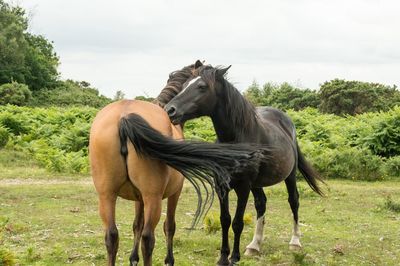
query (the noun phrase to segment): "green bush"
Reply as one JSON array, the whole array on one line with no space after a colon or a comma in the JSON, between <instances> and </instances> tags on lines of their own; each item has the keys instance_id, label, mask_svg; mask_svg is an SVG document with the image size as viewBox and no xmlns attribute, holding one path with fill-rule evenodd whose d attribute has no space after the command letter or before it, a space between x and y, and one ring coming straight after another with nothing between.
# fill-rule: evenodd
<instances>
[{"instance_id":1,"label":"green bush","mask_svg":"<svg viewBox=\"0 0 400 266\"><path fill-rule=\"evenodd\" d=\"M210 118L206 117L202 117L200 118L188 121L185 123L185 127L184 132L185 138L190 139L206 141L211 142L215 142L216 138L216 135Z\"/></svg>"},{"instance_id":2,"label":"green bush","mask_svg":"<svg viewBox=\"0 0 400 266\"><path fill-rule=\"evenodd\" d=\"M88 149L89 131L91 123L98 110L93 108L46 108L48 109L8 106L4 106L0 108L0 125L7 130L10 136L7 146L13 149L27 153L32 157L42 166L52 171L59 172L84 173L88 173L89 169L88 154Z\"/></svg>"},{"instance_id":3,"label":"green bush","mask_svg":"<svg viewBox=\"0 0 400 266\"><path fill-rule=\"evenodd\" d=\"M373 125L373 132L369 135L361 139L360 142L369 148L373 153L381 156L388 157L400 155L400 106L391 111L382 116L382 117L377 124Z\"/></svg>"},{"instance_id":4,"label":"green bush","mask_svg":"<svg viewBox=\"0 0 400 266\"><path fill-rule=\"evenodd\" d=\"M385 172L387 176L396 177L400 178L400 156L396 156L394 157L388 158L385 164Z\"/></svg>"},{"instance_id":5,"label":"green bush","mask_svg":"<svg viewBox=\"0 0 400 266\"><path fill-rule=\"evenodd\" d=\"M391 113L369 113L354 117L350 116L346 117L341 117L330 114L320 114L316 109L306 109L298 112L290 111L288 112L295 124L297 129L301 150L305 155L324 177L329 178L338 178L360 180L381 180L386 176L384 168L385 163L382 157L374 154L361 140L372 134L373 130L373 125L391 115Z\"/></svg>"},{"instance_id":6,"label":"green bush","mask_svg":"<svg viewBox=\"0 0 400 266\"><path fill-rule=\"evenodd\" d=\"M0 127L0 148L3 148L7 143L9 139L9 133L7 129L1 126Z\"/></svg>"},{"instance_id":7,"label":"green bush","mask_svg":"<svg viewBox=\"0 0 400 266\"><path fill-rule=\"evenodd\" d=\"M400 213L400 202L396 202L389 196L388 196L385 201L384 205L384 209L385 207L386 209L396 213Z\"/></svg>"},{"instance_id":8,"label":"green bush","mask_svg":"<svg viewBox=\"0 0 400 266\"><path fill-rule=\"evenodd\" d=\"M15 265L15 259L13 254L9 251L1 247L0 248L0 265L3 266L11 266Z\"/></svg>"},{"instance_id":9,"label":"green bush","mask_svg":"<svg viewBox=\"0 0 400 266\"><path fill-rule=\"evenodd\" d=\"M5 112L0 114L0 125L1 125L5 128L7 128L9 132L15 135L19 135L24 134L29 132L28 127L26 121L23 120L20 115L14 114L9 112Z\"/></svg>"},{"instance_id":10,"label":"green bush","mask_svg":"<svg viewBox=\"0 0 400 266\"><path fill-rule=\"evenodd\" d=\"M292 109L296 110L300 110L308 107L312 107L317 108L320 102L319 96L317 92L309 89L303 89L297 88L290 84L286 82L279 84L275 84L271 82L264 84L262 88L254 81L253 84L246 90L244 94L253 104L261 106L272 106L284 110Z\"/></svg>"},{"instance_id":11,"label":"green bush","mask_svg":"<svg viewBox=\"0 0 400 266\"><path fill-rule=\"evenodd\" d=\"M395 132L396 120L400 112L400 107L384 113L366 113L361 115L342 117L330 114L321 114L318 110L309 108L299 111L288 110L288 113L296 125L300 149L306 157L325 178L335 178L359 180L381 180L387 177L398 178L400 165L398 155L386 158L374 152L367 140L381 129L390 128L387 132ZM51 171L78 173L88 173L89 169L88 150L89 131L93 118L99 109L86 107L50 108L41 108L9 106L0 106L0 127L8 132L8 138L7 147L27 154L37 162ZM186 138L214 142L216 138L212 123L209 118L201 118L186 122L184 132ZM390 143L393 139L394 134L388 133L384 139ZM380 127L381 124L388 127Z\"/></svg>"},{"instance_id":12,"label":"green bush","mask_svg":"<svg viewBox=\"0 0 400 266\"><path fill-rule=\"evenodd\" d=\"M215 233L221 229L221 225L220 220L219 213L213 212L209 212L204 219L204 231L205 229L206 233L211 234Z\"/></svg>"},{"instance_id":13,"label":"green bush","mask_svg":"<svg viewBox=\"0 0 400 266\"><path fill-rule=\"evenodd\" d=\"M13 83L7 83L0 86L0 105L4 105L9 104L15 105L22 106L27 104L31 97L31 92L28 88L28 86L24 84L20 84L16 82L11 82Z\"/></svg>"},{"instance_id":14,"label":"green bush","mask_svg":"<svg viewBox=\"0 0 400 266\"><path fill-rule=\"evenodd\" d=\"M43 89L34 93L31 105L36 106L41 106L45 107L52 106L89 106L97 108L103 107L111 102L111 99L99 94L99 92L97 89L90 87L89 83L83 81L81 82L70 80L64 81L58 81L56 88L50 89Z\"/></svg>"},{"instance_id":15,"label":"green bush","mask_svg":"<svg viewBox=\"0 0 400 266\"><path fill-rule=\"evenodd\" d=\"M400 92L396 86L391 87L376 83L372 83L357 81L350 81L335 79L334 80L328 81L321 85L319 96L320 94L321 103L319 107L322 112L331 113L342 115L348 114L353 115L369 112L375 112L383 110L387 111L400 103Z\"/></svg>"},{"instance_id":16,"label":"green bush","mask_svg":"<svg viewBox=\"0 0 400 266\"><path fill-rule=\"evenodd\" d=\"M315 143L302 141L300 147L305 155L320 173L324 178L333 179L347 179L372 181L381 180L385 178L384 166L384 162L382 158L372 154L368 149L361 149L354 147L341 147L332 149L321 146L319 143Z\"/></svg>"}]
</instances>

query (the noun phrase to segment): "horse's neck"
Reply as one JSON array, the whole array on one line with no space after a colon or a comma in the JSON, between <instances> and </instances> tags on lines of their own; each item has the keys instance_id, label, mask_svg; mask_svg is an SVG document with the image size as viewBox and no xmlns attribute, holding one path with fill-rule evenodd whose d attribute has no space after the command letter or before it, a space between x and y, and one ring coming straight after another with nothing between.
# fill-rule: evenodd
<instances>
[{"instance_id":1,"label":"horse's neck","mask_svg":"<svg viewBox=\"0 0 400 266\"><path fill-rule=\"evenodd\" d=\"M234 128L234 124L230 121L229 122L228 116L224 108L219 108L211 117L216 134L218 138L219 142L235 142L238 138L239 137L237 133Z\"/></svg>"},{"instance_id":2,"label":"horse's neck","mask_svg":"<svg viewBox=\"0 0 400 266\"><path fill-rule=\"evenodd\" d=\"M220 142L241 142L246 141L255 130L258 126L258 124L255 111L252 117L246 117L247 124L245 125L240 123L240 121L246 121L243 119L235 119L231 112L235 112L235 106L229 106L230 103L223 100L227 100L224 96L222 100L216 104L220 108L217 108L214 112L211 117L217 137ZM236 97L242 97L240 94Z\"/></svg>"}]
</instances>

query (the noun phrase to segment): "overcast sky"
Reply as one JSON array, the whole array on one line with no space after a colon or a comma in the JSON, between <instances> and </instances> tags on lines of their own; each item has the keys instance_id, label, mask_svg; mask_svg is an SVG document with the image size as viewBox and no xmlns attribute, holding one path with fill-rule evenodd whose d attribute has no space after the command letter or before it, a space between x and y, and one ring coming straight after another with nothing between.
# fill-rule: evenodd
<instances>
[{"instance_id":1,"label":"overcast sky","mask_svg":"<svg viewBox=\"0 0 400 266\"><path fill-rule=\"evenodd\" d=\"M33 15L30 29L33 33L42 34L52 41L61 62L60 71L63 79L69 78L88 81L105 95L112 97L117 90L122 90L128 98L140 95L156 96L163 87L170 72L201 59L213 65L233 65L227 76L243 92L255 79L261 84L270 81L281 83L285 81L306 88L317 89L322 82L335 78L376 82L400 85L400 0L362 0L334 1L330 0L222 1L212 0L184 1L80 0L20 0L19 3Z\"/></svg>"}]
</instances>

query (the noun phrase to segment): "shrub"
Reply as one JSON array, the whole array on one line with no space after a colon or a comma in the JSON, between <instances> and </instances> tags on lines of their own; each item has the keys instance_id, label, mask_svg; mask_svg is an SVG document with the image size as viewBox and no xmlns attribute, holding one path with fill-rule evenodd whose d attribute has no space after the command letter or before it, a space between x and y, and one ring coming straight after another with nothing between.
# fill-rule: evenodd
<instances>
[{"instance_id":1,"label":"shrub","mask_svg":"<svg viewBox=\"0 0 400 266\"><path fill-rule=\"evenodd\" d=\"M78 121L69 127L65 128L60 131L59 135L55 136L52 136L50 140L54 146L60 149L64 150L68 152L78 152L84 149L87 156L87 148L89 144L89 138L90 124L84 122Z\"/></svg>"},{"instance_id":2,"label":"shrub","mask_svg":"<svg viewBox=\"0 0 400 266\"><path fill-rule=\"evenodd\" d=\"M332 148L325 144L320 142L315 142L305 139L301 139L299 145L303 154L320 173L324 178L339 179L365 180L369 181L382 180L385 176L384 166L385 164L382 158L371 153L368 149L356 147L351 147L340 143L337 147Z\"/></svg>"},{"instance_id":3,"label":"shrub","mask_svg":"<svg viewBox=\"0 0 400 266\"><path fill-rule=\"evenodd\" d=\"M1 126L0 127L0 148L3 148L7 143L9 139L9 134L7 129Z\"/></svg>"},{"instance_id":4,"label":"shrub","mask_svg":"<svg viewBox=\"0 0 400 266\"><path fill-rule=\"evenodd\" d=\"M251 213L245 213L243 217L243 219L244 225L248 225L252 224L253 220L253 217Z\"/></svg>"},{"instance_id":5,"label":"shrub","mask_svg":"<svg viewBox=\"0 0 400 266\"><path fill-rule=\"evenodd\" d=\"M387 160L385 164L385 171L386 175L399 178L400 176L400 156L396 156L388 159Z\"/></svg>"},{"instance_id":6,"label":"shrub","mask_svg":"<svg viewBox=\"0 0 400 266\"><path fill-rule=\"evenodd\" d=\"M31 97L31 91L29 90L27 85L18 83L17 82L13 82L11 83L7 83L0 86L0 105L10 104L15 105L21 106L27 104Z\"/></svg>"},{"instance_id":7,"label":"shrub","mask_svg":"<svg viewBox=\"0 0 400 266\"><path fill-rule=\"evenodd\" d=\"M27 125L22 121L21 117L12 113L8 112L3 112L5 113L0 114L0 125L1 125L5 128L7 128L9 132L15 135L20 135L29 132Z\"/></svg>"},{"instance_id":8,"label":"shrub","mask_svg":"<svg viewBox=\"0 0 400 266\"><path fill-rule=\"evenodd\" d=\"M320 90L320 95L321 103L319 107L322 112L333 113L339 115L349 114L352 115L360 114L366 112L374 112L382 110L388 110L396 105L398 105L400 101L400 91L397 90L396 86L391 87L376 83L370 83L358 81L350 81L335 79L321 85Z\"/></svg>"},{"instance_id":9,"label":"shrub","mask_svg":"<svg viewBox=\"0 0 400 266\"><path fill-rule=\"evenodd\" d=\"M30 156L42 166L51 171L60 172L83 173L89 173L88 151L89 131L91 123L98 109L91 108L35 108L8 106L4 106L0 108L0 128L5 128L8 132L10 137L7 144L11 149L23 152Z\"/></svg>"},{"instance_id":10,"label":"shrub","mask_svg":"<svg viewBox=\"0 0 400 266\"><path fill-rule=\"evenodd\" d=\"M393 212L400 213L400 203L398 202L393 201L391 197L387 197L385 202L384 205L385 208Z\"/></svg>"},{"instance_id":11,"label":"shrub","mask_svg":"<svg viewBox=\"0 0 400 266\"><path fill-rule=\"evenodd\" d=\"M10 266L15 265L15 259L13 254L9 251L1 247L0 248L0 265L5 266Z\"/></svg>"},{"instance_id":12,"label":"shrub","mask_svg":"<svg viewBox=\"0 0 400 266\"><path fill-rule=\"evenodd\" d=\"M388 112L382 113L367 113L356 116L341 117L330 114L321 114L318 110L309 108L299 111L288 111L289 116L293 119L297 129L299 145L301 150L305 156L325 178L336 178L360 180L381 180L386 177L398 177L400 165L399 155L385 158L375 154L366 140L383 128L379 124L385 125L389 129L384 141L395 142L394 134L390 133L396 130L395 119L400 115L400 106ZM88 173L88 147L90 125L98 109L86 107L62 108L38 108L9 106L0 106L0 128L8 132L8 140L6 147L19 151L30 156L41 165L52 171L78 173ZM215 142L215 134L211 120L207 117L186 122L185 131L186 138ZM393 151L397 146L392 144ZM382 144L383 148L387 144Z\"/></svg>"},{"instance_id":13,"label":"shrub","mask_svg":"<svg viewBox=\"0 0 400 266\"><path fill-rule=\"evenodd\" d=\"M253 104L261 106L273 106L283 110L293 109L298 111L307 107L312 107L316 108L320 103L320 101L318 93L312 90L308 89L303 89L297 88L286 82L279 85L270 82L265 84L262 88L255 82L246 90L244 94Z\"/></svg>"},{"instance_id":14,"label":"shrub","mask_svg":"<svg viewBox=\"0 0 400 266\"><path fill-rule=\"evenodd\" d=\"M220 230L221 228L220 218L218 213L214 212L209 212L204 219L204 230L209 234L214 233Z\"/></svg>"},{"instance_id":15,"label":"shrub","mask_svg":"<svg viewBox=\"0 0 400 266\"><path fill-rule=\"evenodd\" d=\"M209 212L204 219L204 230L209 234L215 233L221 229L220 217L219 213L213 212ZM251 213L245 213L243 217L244 226L245 225L250 225L253 221L253 217Z\"/></svg>"},{"instance_id":16,"label":"shrub","mask_svg":"<svg viewBox=\"0 0 400 266\"><path fill-rule=\"evenodd\" d=\"M206 141L211 142L215 142L216 138L216 135L210 118L202 117L200 118L188 121L185 124L184 135L185 133L185 138Z\"/></svg>"},{"instance_id":17,"label":"shrub","mask_svg":"<svg viewBox=\"0 0 400 266\"><path fill-rule=\"evenodd\" d=\"M41 257L39 253L37 251L34 246L33 247L32 245L28 247L26 251L26 260L31 263L36 261L40 259Z\"/></svg>"},{"instance_id":18,"label":"shrub","mask_svg":"<svg viewBox=\"0 0 400 266\"><path fill-rule=\"evenodd\" d=\"M388 157L400 155L400 108L397 108L390 112L391 115L387 117L383 117L373 128L372 134L363 138L360 142L369 148L373 153L381 156Z\"/></svg>"},{"instance_id":19,"label":"shrub","mask_svg":"<svg viewBox=\"0 0 400 266\"><path fill-rule=\"evenodd\" d=\"M111 99L99 94L99 92L97 89L90 87L89 83L83 81L81 82L70 80L64 81L59 81L57 87L53 89L43 89L39 91L34 93L31 103L34 106L89 106L98 108L103 107L111 102Z\"/></svg>"}]
</instances>

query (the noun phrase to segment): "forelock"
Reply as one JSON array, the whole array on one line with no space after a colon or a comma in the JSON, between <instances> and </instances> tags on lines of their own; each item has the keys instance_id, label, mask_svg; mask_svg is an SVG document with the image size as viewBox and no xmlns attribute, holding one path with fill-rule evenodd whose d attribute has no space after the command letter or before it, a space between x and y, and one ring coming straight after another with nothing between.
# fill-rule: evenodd
<instances>
[{"instance_id":1,"label":"forelock","mask_svg":"<svg viewBox=\"0 0 400 266\"><path fill-rule=\"evenodd\" d=\"M198 74L209 87L213 88L215 84L216 74L216 70L218 70L210 65L206 65L201 67L198 69Z\"/></svg>"}]
</instances>

